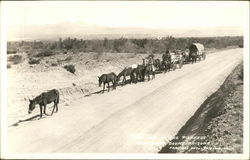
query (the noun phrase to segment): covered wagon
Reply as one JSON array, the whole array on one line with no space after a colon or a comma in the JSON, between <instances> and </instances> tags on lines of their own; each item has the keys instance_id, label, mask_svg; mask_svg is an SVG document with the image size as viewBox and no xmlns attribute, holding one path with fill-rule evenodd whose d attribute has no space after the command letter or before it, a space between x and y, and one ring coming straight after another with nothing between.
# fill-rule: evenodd
<instances>
[{"instance_id":1,"label":"covered wagon","mask_svg":"<svg viewBox=\"0 0 250 160\"><path fill-rule=\"evenodd\" d=\"M198 43L194 43L190 45L189 48L189 52L190 60L193 62L191 63L196 62L196 61L198 58L200 62L202 58L204 61L206 57L206 55L204 51L204 46L202 44Z\"/></svg>"}]
</instances>

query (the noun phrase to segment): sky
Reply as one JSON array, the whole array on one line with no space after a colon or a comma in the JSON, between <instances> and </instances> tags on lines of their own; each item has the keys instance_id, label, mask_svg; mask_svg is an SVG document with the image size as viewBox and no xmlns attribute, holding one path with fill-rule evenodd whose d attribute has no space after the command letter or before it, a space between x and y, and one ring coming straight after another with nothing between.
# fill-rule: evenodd
<instances>
[{"instance_id":1,"label":"sky","mask_svg":"<svg viewBox=\"0 0 250 160\"><path fill-rule=\"evenodd\" d=\"M202 27L231 26L236 27L242 27L246 20L247 11L249 3L247 2L222 2L224 1L216 2L207 1L205 2L196 2L192 1L188 2L179 1L161 2L157 1L149 2L126 2L122 1L90 2L85 1L77 2L61 1L63 2L55 1L46 2L42 1L34 2L36 1L27 2L23 1L19 2L9 2L4 2L5 16L5 22L8 27L18 27L23 25L46 24L54 24L66 22L89 24L94 24L103 26L120 27L133 27L156 28L179 28Z\"/></svg>"}]
</instances>

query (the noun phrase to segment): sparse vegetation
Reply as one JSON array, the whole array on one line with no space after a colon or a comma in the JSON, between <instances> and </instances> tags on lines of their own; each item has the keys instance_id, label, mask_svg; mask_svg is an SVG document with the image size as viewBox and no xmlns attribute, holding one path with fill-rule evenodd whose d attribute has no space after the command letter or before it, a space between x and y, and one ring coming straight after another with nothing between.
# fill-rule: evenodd
<instances>
[{"instance_id":1,"label":"sparse vegetation","mask_svg":"<svg viewBox=\"0 0 250 160\"><path fill-rule=\"evenodd\" d=\"M36 58L30 58L28 62L30 64L39 64L40 63L40 59Z\"/></svg>"},{"instance_id":2,"label":"sparse vegetation","mask_svg":"<svg viewBox=\"0 0 250 160\"><path fill-rule=\"evenodd\" d=\"M64 68L68 71L74 74L76 70L75 71L75 66L73 65L65 65Z\"/></svg>"},{"instance_id":3,"label":"sparse vegetation","mask_svg":"<svg viewBox=\"0 0 250 160\"><path fill-rule=\"evenodd\" d=\"M171 36L167 36L160 39L155 38L131 39L123 38L115 39L111 39L105 38L102 40L87 40L72 38L67 38L63 40L61 37L58 41L38 41L30 42L26 41L16 42L8 42L8 51L15 50L22 52L34 51L38 51L37 57L43 57L50 56L54 54L59 53L67 54L68 52L72 52L76 53L81 52L89 52L104 53L104 52L115 53L162 53L168 50L178 49L183 50L192 43L198 42L204 44L205 48L213 48L218 49L225 48L231 46L239 47L243 47L243 36L227 37L198 37L180 38L176 38Z\"/></svg>"},{"instance_id":4,"label":"sparse vegetation","mask_svg":"<svg viewBox=\"0 0 250 160\"><path fill-rule=\"evenodd\" d=\"M8 57L8 61L14 63L12 64L17 64L21 63L22 60L22 56L20 55L16 55Z\"/></svg>"},{"instance_id":5,"label":"sparse vegetation","mask_svg":"<svg viewBox=\"0 0 250 160\"><path fill-rule=\"evenodd\" d=\"M58 66L58 64L56 63L52 63L51 66Z\"/></svg>"},{"instance_id":6,"label":"sparse vegetation","mask_svg":"<svg viewBox=\"0 0 250 160\"><path fill-rule=\"evenodd\" d=\"M48 49L46 49L36 55L36 57L46 57L54 55L53 54L52 50Z\"/></svg>"}]
</instances>

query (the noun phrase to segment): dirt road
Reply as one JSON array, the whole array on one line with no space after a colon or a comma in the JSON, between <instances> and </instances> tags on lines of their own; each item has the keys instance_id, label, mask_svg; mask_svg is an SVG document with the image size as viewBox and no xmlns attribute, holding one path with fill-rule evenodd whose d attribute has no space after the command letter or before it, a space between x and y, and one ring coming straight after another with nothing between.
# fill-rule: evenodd
<instances>
[{"instance_id":1,"label":"dirt road","mask_svg":"<svg viewBox=\"0 0 250 160\"><path fill-rule=\"evenodd\" d=\"M8 151L12 153L31 152L40 153L61 152L89 153L93 152L110 153L156 153L171 137L175 135L178 131L193 114L204 100L215 91L219 88L227 76L242 59L243 53L243 49L233 49L208 55L206 60L199 63L186 65L181 69L164 74L158 74L153 81L129 85L123 87L119 87L115 90L104 94L96 94L76 100L67 106L59 106L59 112L51 116L46 117L40 120L29 121L21 123L17 126L8 127Z\"/></svg>"}]
</instances>

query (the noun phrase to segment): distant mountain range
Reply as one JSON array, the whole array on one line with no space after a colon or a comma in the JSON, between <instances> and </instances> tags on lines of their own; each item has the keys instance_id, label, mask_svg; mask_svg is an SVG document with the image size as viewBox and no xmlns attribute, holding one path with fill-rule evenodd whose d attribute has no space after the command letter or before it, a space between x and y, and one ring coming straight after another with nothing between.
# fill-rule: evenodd
<instances>
[{"instance_id":1,"label":"distant mountain range","mask_svg":"<svg viewBox=\"0 0 250 160\"><path fill-rule=\"evenodd\" d=\"M68 37L72 37L84 39L102 39L106 37L109 39L122 37L127 38L159 38L167 36L182 37L203 37L226 36L242 36L243 32L241 28L237 27L216 27L198 28L192 29L194 28L182 29L170 29L160 28L158 29L154 28L132 27L109 27L97 25L80 24L64 22L65 23L55 24L34 25L15 27L17 28L9 28L8 33L8 41L21 40L54 40L60 38L58 37L64 38Z\"/></svg>"}]
</instances>

